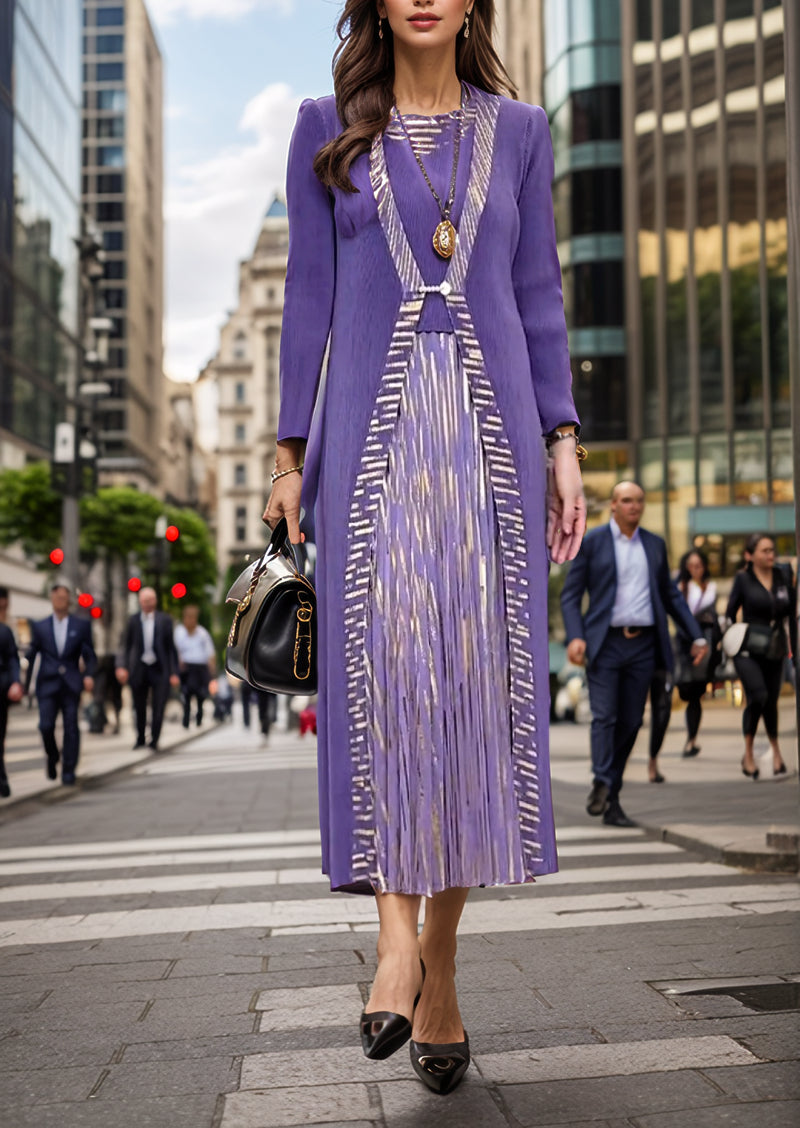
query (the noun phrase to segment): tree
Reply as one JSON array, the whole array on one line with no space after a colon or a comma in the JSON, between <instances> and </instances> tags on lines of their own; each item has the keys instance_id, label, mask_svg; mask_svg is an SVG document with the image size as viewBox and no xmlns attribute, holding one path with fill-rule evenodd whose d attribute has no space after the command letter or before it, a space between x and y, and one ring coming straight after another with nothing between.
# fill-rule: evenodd
<instances>
[{"instance_id":1,"label":"tree","mask_svg":"<svg viewBox=\"0 0 800 1128\"><path fill-rule=\"evenodd\" d=\"M60 544L61 536L61 496L52 488L50 465L46 462L37 462L20 469L9 469L0 471L0 545L18 543L28 557L39 557L46 561L51 550Z\"/></svg>"}]
</instances>

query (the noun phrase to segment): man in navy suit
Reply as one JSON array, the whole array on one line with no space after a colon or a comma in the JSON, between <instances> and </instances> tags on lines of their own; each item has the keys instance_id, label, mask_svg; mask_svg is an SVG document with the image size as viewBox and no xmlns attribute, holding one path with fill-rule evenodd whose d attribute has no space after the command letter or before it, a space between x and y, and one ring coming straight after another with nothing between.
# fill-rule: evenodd
<instances>
[{"instance_id":1,"label":"man in navy suit","mask_svg":"<svg viewBox=\"0 0 800 1128\"><path fill-rule=\"evenodd\" d=\"M137 731L136 749L145 746L148 696L151 696L151 749L157 751L166 703L170 687L179 685L178 657L174 641L174 629L172 619L167 613L157 610L157 596L154 588L141 588L139 595L140 612L131 616L122 639L116 667L116 678L122 686L130 680Z\"/></svg>"},{"instance_id":2,"label":"man in navy suit","mask_svg":"<svg viewBox=\"0 0 800 1128\"><path fill-rule=\"evenodd\" d=\"M572 663L586 666L592 716L591 751L594 780L586 811L613 826L636 826L623 812L619 800L625 766L642 723L647 694L655 669L673 669L673 658L667 623L667 614L695 641L691 652L696 663L702 659L706 644L703 633L669 573L665 541L639 526L644 508L644 492L637 483L626 481L615 486L611 501L611 521L587 534L567 576L560 601L568 639L567 656ZM583 599L588 592L589 604L585 614L581 611Z\"/></svg>"},{"instance_id":3,"label":"man in navy suit","mask_svg":"<svg viewBox=\"0 0 800 1128\"><path fill-rule=\"evenodd\" d=\"M47 757L47 774L49 779L57 779L57 763L62 759L62 783L68 786L74 785L80 747L80 736L78 721L80 697L83 690L91 692L97 661L92 641L91 622L69 615L70 589L63 581L56 581L51 588L52 615L32 625L31 643L28 652L28 688L32 676L34 661L39 656L39 670L36 685L36 692L40 717L39 727ZM55 737L56 719L60 711L63 719L63 746L60 754Z\"/></svg>"}]
</instances>

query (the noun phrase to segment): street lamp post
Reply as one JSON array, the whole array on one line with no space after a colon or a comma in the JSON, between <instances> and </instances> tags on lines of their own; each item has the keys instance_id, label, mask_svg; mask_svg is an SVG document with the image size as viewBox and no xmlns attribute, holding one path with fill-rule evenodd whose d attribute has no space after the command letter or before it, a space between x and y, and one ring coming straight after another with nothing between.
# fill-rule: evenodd
<instances>
[{"instance_id":1,"label":"street lamp post","mask_svg":"<svg viewBox=\"0 0 800 1128\"><path fill-rule=\"evenodd\" d=\"M95 466L98 455L95 427L95 405L97 398L110 394L111 386L99 379L108 361L108 340L111 328L110 320L101 315L99 284L105 273L104 262L105 256L99 231L89 219L83 216L81 235L75 241L78 248L81 273L81 331L82 351L80 363L72 384L67 390L67 419L57 425L54 463L62 472L62 542L66 577L74 591L80 586L79 540L80 536L79 503L83 485L83 468L87 463ZM88 436L84 437L82 427L84 400L89 402L90 423ZM88 381L83 379L84 371L92 375Z\"/></svg>"}]
</instances>

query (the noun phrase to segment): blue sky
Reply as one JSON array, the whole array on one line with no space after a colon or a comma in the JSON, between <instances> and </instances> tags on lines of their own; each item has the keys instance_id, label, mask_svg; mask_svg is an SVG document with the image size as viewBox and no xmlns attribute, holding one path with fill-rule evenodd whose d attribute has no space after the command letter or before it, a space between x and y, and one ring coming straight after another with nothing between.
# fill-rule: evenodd
<instances>
[{"instance_id":1,"label":"blue sky","mask_svg":"<svg viewBox=\"0 0 800 1128\"><path fill-rule=\"evenodd\" d=\"M193 379L216 350L219 327L236 300L239 261L251 254L261 218L275 191L283 188L288 141L299 101L331 92L330 65L336 42L334 26L340 10L339 0L146 0L162 49L165 65L165 193L167 276L166 348L165 369L174 379Z\"/></svg>"}]
</instances>

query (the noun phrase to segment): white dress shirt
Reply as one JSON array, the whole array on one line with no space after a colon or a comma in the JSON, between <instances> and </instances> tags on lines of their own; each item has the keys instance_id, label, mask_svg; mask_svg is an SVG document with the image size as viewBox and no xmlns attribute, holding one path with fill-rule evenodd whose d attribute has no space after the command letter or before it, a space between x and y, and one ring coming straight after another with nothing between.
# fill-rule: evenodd
<instances>
[{"instance_id":1,"label":"white dress shirt","mask_svg":"<svg viewBox=\"0 0 800 1128\"><path fill-rule=\"evenodd\" d=\"M157 661L157 656L154 647L155 619L155 612L141 613L143 637L143 651L141 659L142 663L148 665L154 665Z\"/></svg>"},{"instance_id":2,"label":"white dress shirt","mask_svg":"<svg viewBox=\"0 0 800 1128\"><path fill-rule=\"evenodd\" d=\"M191 634L183 623L178 623L174 631L174 639L179 658L184 665L195 664L208 664L215 656L214 644L208 631L201 625L197 625Z\"/></svg>"},{"instance_id":3,"label":"white dress shirt","mask_svg":"<svg viewBox=\"0 0 800 1128\"><path fill-rule=\"evenodd\" d=\"M53 627L56 647L58 655L61 656L65 648L67 640L69 623L69 616L65 616L61 619L54 613L52 616Z\"/></svg>"},{"instance_id":4,"label":"white dress shirt","mask_svg":"<svg viewBox=\"0 0 800 1128\"><path fill-rule=\"evenodd\" d=\"M641 627L654 625L654 617L650 587L649 567L644 547L638 527L630 538L624 535L612 516L610 524L614 546L617 578L616 594L611 619L611 627Z\"/></svg>"}]
</instances>

